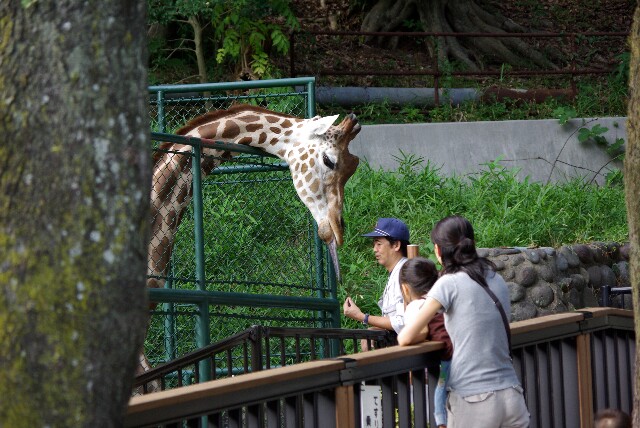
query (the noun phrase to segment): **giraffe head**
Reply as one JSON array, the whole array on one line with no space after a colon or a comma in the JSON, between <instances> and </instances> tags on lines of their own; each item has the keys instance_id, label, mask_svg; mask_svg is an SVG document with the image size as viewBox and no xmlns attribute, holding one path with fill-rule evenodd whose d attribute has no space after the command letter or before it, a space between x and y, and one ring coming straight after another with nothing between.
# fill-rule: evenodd
<instances>
[{"instance_id":1,"label":"giraffe head","mask_svg":"<svg viewBox=\"0 0 640 428\"><path fill-rule=\"evenodd\" d=\"M297 126L299 132L294 132L292 136L293 144L290 150L286 150L285 157L290 167L295 188L300 198L309 210L318 226L318 235L328 246L338 278L340 274L336 248L343 243L344 224L342 213L344 198L344 187L348 179L354 174L359 162L359 158L349 152L348 145L360 131L361 127L354 114L349 114L338 126L332 126L339 115L302 120Z\"/></svg>"}]
</instances>

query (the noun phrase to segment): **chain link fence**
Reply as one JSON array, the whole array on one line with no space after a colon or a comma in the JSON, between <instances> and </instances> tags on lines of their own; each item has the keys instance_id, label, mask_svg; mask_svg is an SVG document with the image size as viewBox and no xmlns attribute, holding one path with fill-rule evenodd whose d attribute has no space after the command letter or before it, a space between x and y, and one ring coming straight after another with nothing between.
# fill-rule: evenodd
<instances>
[{"instance_id":1,"label":"chain link fence","mask_svg":"<svg viewBox=\"0 0 640 428\"><path fill-rule=\"evenodd\" d=\"M315 222L295 193L287 165L279 159L255 151L226 161L200 182L194 170L193 199L184 212L173 240L171 260L167 268L156 276L164 285L163 289L150 289L150 300L160 303L152 312L144 353L154 366L230 336L253 325L315 328L340 327L339 305L336 299L335 278L322 243L317 237ZM190 120L209 111L227 108L236 103L246 103L301 117L314 116L314 80L307 78L268 81L149 87L154 148L158 150L159 143L172 134ZM191 153L177 151L170 156L200 156L198 142ZM183 144L195 144L185 139Z\"/></svg>"}]
</instances>

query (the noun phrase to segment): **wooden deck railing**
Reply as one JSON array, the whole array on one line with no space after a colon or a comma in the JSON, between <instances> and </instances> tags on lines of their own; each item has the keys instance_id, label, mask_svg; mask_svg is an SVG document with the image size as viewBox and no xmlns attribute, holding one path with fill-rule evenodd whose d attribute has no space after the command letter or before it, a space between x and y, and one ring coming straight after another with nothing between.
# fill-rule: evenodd
<instances>
[{"instance_id":1,"label":"wooden deck railing","mask_svg":"<svg viewBox=\"0 0 640 428\"><path fill-rule=\"evenodd\" d=\"M293 427L361 427L361 385L379 385L381 394L380 407L383 427L425 426L434 423L428 404L432 402L432 394L437 377L437 352L443 345L438 342L428 342L414 346L385 348L344 357L313 361L203 383L132 398L125 421L126 427L165 426ZM633 367L635 359L635 334L631 311L606 308L591 308L574 312L547 316L511 324L513 345L514 364L525 389L526 400L531 414L531 427L592 427L593 412L605 407L615 407L627 412L631 412L633 388Z\"/></svg>"}]
</instances>

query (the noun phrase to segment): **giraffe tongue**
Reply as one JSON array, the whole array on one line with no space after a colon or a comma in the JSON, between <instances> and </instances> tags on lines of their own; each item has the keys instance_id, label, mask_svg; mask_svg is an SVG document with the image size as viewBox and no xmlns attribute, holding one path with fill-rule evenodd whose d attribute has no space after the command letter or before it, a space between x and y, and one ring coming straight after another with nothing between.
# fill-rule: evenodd
<instances>
[{"instance_id":1,"label":"giraffe tongue","mask_svg":"<svg viewBox=\"0 0 640 428\"><path fill-rule=\"evenodd\" d=\"M338 257L336 240L335 238L327 245L331 257L336 275L336 278L339 283L341 279L339 261Z\"/></svg>"}]
</instances>

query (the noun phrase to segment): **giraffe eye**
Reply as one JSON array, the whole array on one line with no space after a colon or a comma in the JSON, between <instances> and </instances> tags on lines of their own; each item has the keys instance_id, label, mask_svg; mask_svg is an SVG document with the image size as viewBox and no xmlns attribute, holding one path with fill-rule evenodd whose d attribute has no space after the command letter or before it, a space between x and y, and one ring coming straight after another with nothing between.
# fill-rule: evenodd
<instances>
[{"instance_id":1,"label":"giraffe eye","mask_svg":"<svg viewBox=\"0 0 640 428\"><path fill-rule=\"evenodd\" d=\"M325 154L323 154L323 162L329 169L333 170L335 167L335 163L331 161L327 155Z\"/></svg>"}]
</instances>

